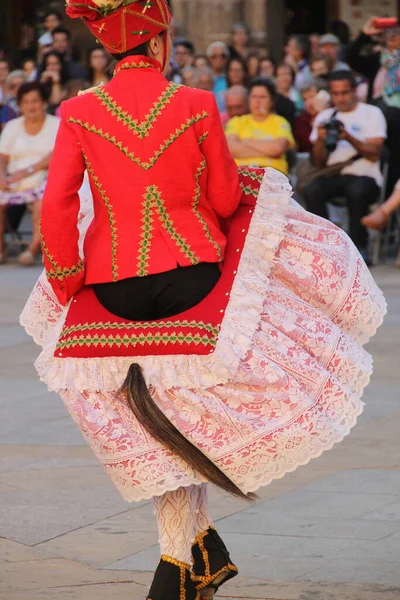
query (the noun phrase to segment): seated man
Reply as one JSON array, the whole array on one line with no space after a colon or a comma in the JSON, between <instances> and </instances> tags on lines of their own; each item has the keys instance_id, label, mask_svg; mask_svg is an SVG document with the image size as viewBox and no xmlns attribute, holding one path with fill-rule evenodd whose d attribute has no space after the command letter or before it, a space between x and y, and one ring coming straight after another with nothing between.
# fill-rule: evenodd
<instances>
[{"instance_id":1,"label":"seated man","mask_svg":"<svg viewBox=\"0 0 400 600\"><path fill-rule=\"evenodd\" d=\"M275 114L276 92L274 84L269 80L261 78L254 78L249 86L249 108L250 114L235 117L229 121L225 129L228 143L232 155L239 166L247 166L272 167L288 175L288 164L286 156L287 151L295 146L291 128L288 122L282 117Z\"/></svg>"},{"instance_id":2,"label":"seated man","mask_svg":"<svg viewBox=\"0 0 400 600\"><path fill-rule=\"evenodd\" d=\"M361 222L362 217L368 214L370 205L376 201L382 182L379 160L386 135L386 122L382 112L379 108L359 102L357 96L355 79L350 71L336 71L330 75L330 91L333 107L323 111L316 117L310 139L313 145L312 153L315 164L319 167L354 160L337 175L316 178L304 188L304 199L307 209L315 214L328 218L326 202L338 197L345 197L349 212L350 228L349 235L365 259L367 258L367 245L368 237L366 229ZM332 126L329 135L327 125L330 121ZM337 124L335 134L335 126L331 119L335 119Z\"/></svg>"}]
</instances>

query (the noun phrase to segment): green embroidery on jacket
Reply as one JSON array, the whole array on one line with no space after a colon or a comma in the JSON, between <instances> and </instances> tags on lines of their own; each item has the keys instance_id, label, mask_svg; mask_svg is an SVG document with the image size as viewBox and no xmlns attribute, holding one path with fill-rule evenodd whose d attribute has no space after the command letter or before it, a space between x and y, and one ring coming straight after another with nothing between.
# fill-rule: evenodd
<instances>
[{"instance_id":1,"label":"green embroidery on jacket","mask_svg":"<svg viewBox=\"0 0 400 600\"><path fill-rule=\"evenodd\" d=\"M194 321L183 320L173 321L169 320L167 321L159 321L137 322L132 321L124 322L112 322L110 321L104 322L84 323L64 328L61 333L61 338L67 337L71 334L85 331L108 330L112 329L113 330L160 329L181 328L204 330L214 335L218 336L219 332L219 327L202 321Z\"/></svg>"},{"instance_id":2,"label":"green embroidery on jacket","mask_svg":"<svg viewBox=\"0 0 400 600\"><path fill-rule=\"evenodd\" d=\"M257 181L261 183L263 179L263 175L257 173L252 170L248 170L244 168L239 168L238 170L238 174L241 175L248 177L254 181Z\"/></svg>"},{"instance_id":3,"label":"green embroidery on jacket","mask_svg":"<svg viewBox=\"0 0 400 600\"><path fill-rule=\"evenodd\" d=\"M109 112L125 125L129 130L133 130L136 135L141 139L149 135L150 130L165 108L170 102L173 97L182 86L171 82L155 102L143 121L140 124L137 119L133 119L131 115L119 105L115 101L110 94L101 87L94 90L94 93Z\"/></svg>"},{"instance_id":4,"label":"green embroidery on jacket","mask_svg":"<svg viewBox=\"0 0 400 600\"><path fill-rule=\"evenodd\" d=\"M60 340L57 345L57 349L61 350L67 348L78 346L119 346L133 346L149 344L181 344L193 344L216 347L216 340L208 337L197 334L185 334L177 332L170 333L153 333L126 336L113 335L108 336L104 335L96 336L80 336L65 340Z\"/></svg>"},{"instance_id":5,"label":"green embroidery on jacket","mask_svg":"<svg viewBox=\"0 0 400 600\"><path fill-rule=\"evenodd\" d=\"M117 254L118 238L115 216L112 205L102 186L94 172L86 154L82 151L88 173L89 173L103 201L107 211L108 215L111 233L111 252L112 274L112 280L117 282L118 276Z\"/></svg>"},{"instance_id":6,"label":"green embroidery on jacket","mask_svg":"<svg viewBox=\"0 0 400 600\"><path fill-rule=\"evenodd\" d=\"M84 265L83 261L79 258L78 264L70 267L61 267L50 253L48 249L41 231L40 230L41 243L41 247L44 254L53 268L51 269L45 269L47 277L51 279L55 279L62 280L67 277L75 276L84 270Z\"/></svg>"},{"instance_id":7,"label":"green embroidery on jacket","mask_svg":"<svg viewBox=\"0 0 400 600\"><path fill-rule=\"evenodd\" d=\"M142 204L141 233L140 245L138 257L137 273L140 278L148 274L149 260L149 255L151 246L153 226L153 216L152 205L153 203L152 198L145 194Z\"/></svg>"},{"instance_id":8,"label":"green embroidery on jacket","mask_svg":"<svg viewBox=\"0 0 400 600\"><path fill-rule=\"evenodd\" d=\"M152 168L157 161L168 148L183 134L192 126L196 123L208 117L209 115L206 110L201 113L191 117L178 128L160 145L159 149L155 151L152 157L147 161L143 161L132 152L113 136L99 128L81 120L69 117L68 121L72 123L80 126L86 130L93 133L110 142L116 147L133 162L145 170Z\"/></svg>"},{"instance_id":9,"label":"green embroidery on jacket","mask_svg":"<svg viewBox=\"0 0 400 600\"><path fill-rule=\"evenodd\" d=\"M142 205L143 209L141 243L138 256L138 276L146 276L148 273L148 265L152 236L154 213L158 214L161 224L176 244L179 249L190 261L194 265L199 263L199 259L192 250L186 239L179 234L166 208L159 189L154 185L146 188Z\"/></svg>"},{"instance_id":10,"label":"green embroidery on jacket","mask_svg":"<svg viewBox=\"0 0 400 600\"><path fill-rule=\"evenodd\" d=\"M207 238L215 248L219 261L222 261L222 254L221 249L218 243L212 238L208 225L198 210L198 206L201 194L201 189L199 181L201 176L205 169L207 165L205 158L204 157L195 175L196 187L195 195L194 195L192 203L192 209L195 215L201 224Z\"/></svg>"},{"instance_id":11,"label":"green embroidery on jacket","mask_svg":"<svg viewBox=\"0 0 400 600\"><path fill-rule=\"evenodd\" d=\"M53 269L49 270L46 269L46 276L51 279L55 279L62 280L68 277L72 277L77 275L81 273L84 269L84 265L83 261L79 258L78 264L71 267L67 267L63 268L59 267L53 271Z\"/></svg>"},{"instance_id":12,"label":"green embroidery on jacket","mask_svg":"<svg viewBox=\"0 0 400 600\"><path fill-rule=\"evenodd\" d=\"M259 189L257 188L253 188L250 186L246 186L242 183L240 183L240 188L241 186L242 192L246 195L252 195L256 198L258 198L259 193Z\"/></svg>"},{"instance_id":13,"label":"green embroidery on jacket","mask_svg":"<svg viewBox=\"0 0 400 600\"><path fill-rule=\"evenodd\" d=\"M207 130L205 133L200 136L198 140L198 144L201 145L207 138L209 133Z\"/></svg>"},{"instance_id":14,"label":"green embroidery on jacket","mask_svg":"<svg viewBox=\"0 0 400 600\"><path fill-rule=\"evenodd\" d=\"M141 61L138 63L125 63L121 65L116 67L114 71L114 75L116 75L120 70L133 69L154 68L154 64L153 64L149 62Z\"/></svg>"},{"instance_id":15,"label":"green embroidery on jacket","mask_svg":"<svg viewBox=\"0 0 400 600\"><path fill-rule=\"evenodd\" d=\"M58 270L59 266L52 255L50 253L48 249L41 231L40 230L41 243L41 247L43 251L43 252L53 268Z\"/></svg>"}]
</instances>

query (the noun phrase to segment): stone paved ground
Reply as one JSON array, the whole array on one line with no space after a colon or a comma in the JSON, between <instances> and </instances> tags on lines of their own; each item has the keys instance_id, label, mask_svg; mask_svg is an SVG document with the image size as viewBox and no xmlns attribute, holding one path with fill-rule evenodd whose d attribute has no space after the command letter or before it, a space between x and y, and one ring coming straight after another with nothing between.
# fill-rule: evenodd
<instances>
[{"instance_id":1,"label":"stone paved ground","mask_svg":"<svg viewBox=\"0 0 400 600\"><path fill-rule=\"evenodd\" d=\"M0 268L0 495L0 600L144 600L158 556L156 530L151 506L147 501L134 506L123 502L81 438L58 397L49 393L37 379L32 364L38 350L17 324L18 314L41 268L24 269L11 264ZM354 431L344 442L317 460L263 489L256 505L249 506L216 490L212 494L212 512L242 574L223 588L219 596L226 600L241 598L266 600L400 600L400 272L391 267L381 267L373 271L388 298L390 312L384 325L370 346L375 358L375 376L365 395L366 409Z\"/></svg>"}]
</instances>

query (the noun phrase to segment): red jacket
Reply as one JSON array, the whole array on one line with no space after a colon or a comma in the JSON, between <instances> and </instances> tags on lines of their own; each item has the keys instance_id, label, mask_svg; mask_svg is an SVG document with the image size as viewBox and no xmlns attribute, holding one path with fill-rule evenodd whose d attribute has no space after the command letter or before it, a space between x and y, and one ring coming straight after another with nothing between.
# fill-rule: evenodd
<instances>
[{"instance_id":1,"label":"red jacket","mask_svg":"<svg viewBox=\"0 0 400 600\"><path fill-rule=\"evenodd\" d=\"M143 276L203 262L219 262L223 260L226 240L219 227L218 218L230 216L238 208L241 192L236 165L228 149L215 100L211 93L169 83L162 74L157 62L142 56L132 56L121 61L111 82L62 104L60 127L51 163L43 204L41 222L42 246L47 275L60 302L64 304L85 284L115 281L134 276ZM89 174L94 204L94 218L86 235L84 249L84 263L79 259L77 220L79 209L79 190L86 168Z\"/></svg>"}]
</instances>

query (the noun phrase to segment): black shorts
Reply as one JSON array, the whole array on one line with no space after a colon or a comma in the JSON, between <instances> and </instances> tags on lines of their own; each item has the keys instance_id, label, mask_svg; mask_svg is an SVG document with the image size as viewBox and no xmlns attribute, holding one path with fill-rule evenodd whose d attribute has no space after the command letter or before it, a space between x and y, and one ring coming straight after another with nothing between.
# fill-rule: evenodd
<instances>
[{"instance_id":1,"label":"black shorts","mask_svg":"<svg viewBox=\"0 0 400 600\"><path fill-rule=\"evenodd\" d=\"M201 263L195 266L179 267L173 270L143 277L134 277L110 283L94 284L93 288L100 303L110 312L124 319L146 321L159 319L174 316L196 305L210 293L220 278L221 273L218 263Z\"/></svg>"}]
</instances>

